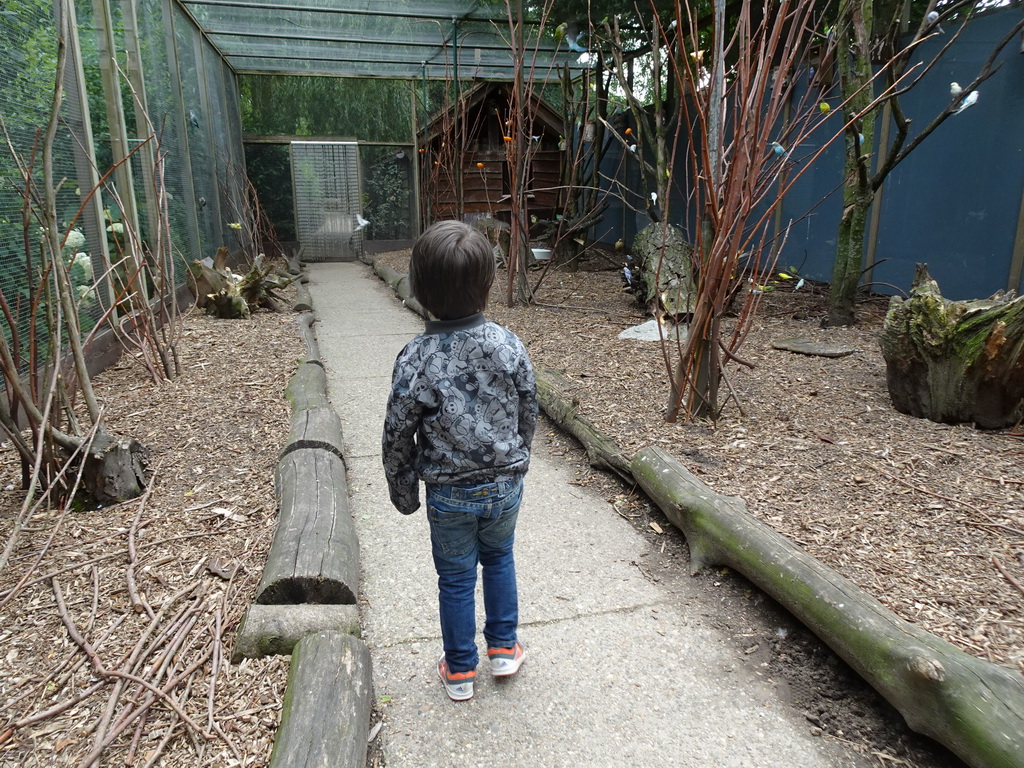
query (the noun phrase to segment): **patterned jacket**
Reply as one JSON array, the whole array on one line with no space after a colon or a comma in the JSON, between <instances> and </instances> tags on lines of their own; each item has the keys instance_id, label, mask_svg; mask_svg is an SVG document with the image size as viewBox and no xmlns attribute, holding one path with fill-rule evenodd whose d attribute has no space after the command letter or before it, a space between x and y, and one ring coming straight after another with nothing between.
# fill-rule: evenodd
<instances>
[{"instance_id":1,"label":"patterned jacket","mask_svg":"<svg viewBox=\"0 0 1024 768\"><path fill-rule=\"evenodd\" d=\"M401 512L409 515L420 507L418 480L434 484L463 485L510 480L527 472L537 416L536 379L524 345L512 332L478 314L452 321L427 321L424 333L414 338L396 358L382 441L383 464L393 505Z\"/></svg>"}]
</instances>

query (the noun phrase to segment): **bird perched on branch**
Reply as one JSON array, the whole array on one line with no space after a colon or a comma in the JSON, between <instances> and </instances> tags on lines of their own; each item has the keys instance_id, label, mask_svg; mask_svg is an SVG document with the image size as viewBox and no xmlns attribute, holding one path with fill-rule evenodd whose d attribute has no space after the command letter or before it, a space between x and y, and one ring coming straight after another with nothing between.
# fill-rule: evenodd
<instances>
[{"instance_id":1,"label":"bird perched on branch","mask_svg":"<svg viewBox=\"0 0 1024 768\"><path fill-rule=\"evenodd\" d=\"M960 95L962 89L958 82L955 81L950 83L950 95L954 97Z\"/></svg>"},{"instance_id":2,"label":"bird perched on branch","mask_svg":"<svg viewBox=\"0 0 1024 768\"><path fill-rule=\"evenodd\" d=\"M929 28L936 25L939 18L939 13L933 10L927 14L926 19L926 27ZM936 31L940 34L945 34L940 26L936 26Z\"/></svg>"},{"instance_id":3,"label":"bird perched on branch","mask_svg":"<svg viewBox=\"0 0 1024 768\"><path fill-rule=\"evenodd\" d=\"M979 92L976 90L970 92L962 101L956 111L957 114L972 106L978 101L979 96Z\"/></svg>"}]
</instances>

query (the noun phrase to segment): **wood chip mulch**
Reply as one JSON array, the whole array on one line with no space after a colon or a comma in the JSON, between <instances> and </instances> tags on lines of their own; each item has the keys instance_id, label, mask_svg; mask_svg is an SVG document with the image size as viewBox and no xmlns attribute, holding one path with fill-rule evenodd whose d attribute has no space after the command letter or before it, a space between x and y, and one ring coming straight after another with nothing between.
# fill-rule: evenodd
<instances>
[{"instance_id":1,"label":"wood chip mulch","mask_svg":"<svg viewBox=\"0 0 1024 768\"><path fill-rule=\"evenodd\" d=\"M160 766L254 766L268 763L287 676L287 659L276 658L229 665L230 640L259 580L277 518L272 475L291 419L282 391L304 349L293 316L260 312L245 321L219 320L194 312L186 318L179 351L183 372L176 380L155 386L129 356L94 379L112 433L138 438L149 449L152 489L145 498L99 509L43 510L33 515L0 579L0 766L88 766L102 750L102 765ZM7 444L0 453L0 541L7 542L22 500L18 462Z\"/></svg>"}]
</instances>

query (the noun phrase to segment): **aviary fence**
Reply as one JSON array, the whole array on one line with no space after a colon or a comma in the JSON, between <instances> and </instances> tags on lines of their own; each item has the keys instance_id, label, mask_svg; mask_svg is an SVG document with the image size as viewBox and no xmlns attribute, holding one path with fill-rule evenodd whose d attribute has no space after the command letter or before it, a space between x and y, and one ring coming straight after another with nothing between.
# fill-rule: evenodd
<instances>
[{"instance_id":1,"label":"aviary fence","mask_svg":"<svg viewBox=\"0 0 1024 768\"><path fill-rule=\"evenodd\" d=\"M146 241L157 226L159 203L154 193L152 152L160 152L165 160L162 180L167 196L176 284L185 284L184 262L213 255L220 246L239 249L248 233L229 226L248 216L236 77L185 12L173 0L138 0L134 3L96 2L53 3L48 0L20 0L6 4L0 18L0 113L10 146L0 153L0 286L19 328L28 325L28 299L38 275L32 221L25 235L24 184L11 150L41 176L38 146L48 119L57 68L58 14L68 12L75 34L69 35L69 52L64 79L65 91L55 155L59 226L78 231L69 238L65 258L73 264L82 326L91 327L113 299L104 264L128 225ZM3 324L10 339L10 323Z\"/></svg>"}]
</instances>

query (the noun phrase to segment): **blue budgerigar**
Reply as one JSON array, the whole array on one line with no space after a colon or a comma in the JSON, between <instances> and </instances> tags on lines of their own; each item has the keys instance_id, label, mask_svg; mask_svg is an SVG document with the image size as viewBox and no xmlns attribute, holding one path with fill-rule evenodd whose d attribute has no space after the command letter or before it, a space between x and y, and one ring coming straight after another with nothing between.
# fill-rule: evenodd
<instances>
[{"instance_id":1,"label":"blue budgerigar","mask_svg":"<svg viewBox=\"0 0 1024 768\"><path fill-rule=\"evenodd\" d=\"M956 111L957 113L961 112L977 103L979 96L979 92L975 90L969 93L962 101Z\"/></svg>"},{"instance_id":2,"label":"blue budgerigar","mask_svg":"<svg viewBox=\"0 0 1024 768\"><path fill-rule=\"evenodd\" d=\"M585 37L586 32L581 32L573 38L567 38L567 45L571 51L579 53L589 53L588 49L582 46L579 41Z\"/></svg>"}]
</instances>

